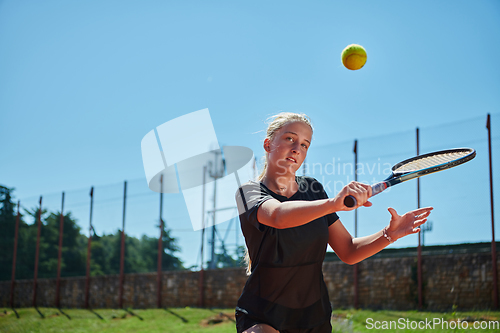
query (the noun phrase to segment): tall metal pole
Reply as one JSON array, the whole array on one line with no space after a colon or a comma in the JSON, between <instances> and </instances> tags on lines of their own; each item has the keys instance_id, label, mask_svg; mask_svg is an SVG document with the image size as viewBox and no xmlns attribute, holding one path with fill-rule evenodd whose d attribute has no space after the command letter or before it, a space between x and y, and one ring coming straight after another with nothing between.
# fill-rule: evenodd
<instances>
[{"instance_id":1,"label":"tall metal pole","mask_svg":"<svg viewBox=\"0 0 500 333\"><path fill-rule=\"evenodd\" d=\"M256 180L257 180L257 170L256 161L256 157L254 157L253 166L252 165L253 169L253 179Z\"/></svg>"},{"instance_id":2,"label":"tall metal pole","mask_svg":"<svg viewBox=\"0 0 500 333\"><path fill-rule=\"evenodd\" d=\"M124 266L125 244L125 223L126 201L127 183L125 180L124 185L123 210L122 219L121 245L120 256L120 273L119 296L119 307L123 309L123 295L124 273Z\"/></svg>"},{"instance_id":3,"label":"tall metal pole","mask_svg":"<svg viewBox=\"0 0 500 333\"><path fill-rule=\"evenodd\" d=\"M423 306L423 296L422 283L423 285L422 276L422 266L421 235L421 231L418 234L418 260L417 258L418 264L417 271L418 295L418 308L421 310ZM420 178L417 178L417 208L420 208ZM417 126L416 131L416 151L417 157L419 154L419 129Z\"/></svg>"},{"instance_id":4,"label":"tall metal pole","mask_svg":"<svg viewBox=\"0 0 500 333\"><path fill-rule=\"evenodd\" d=\"M215 150L214 153L215 155L213 167L210 171L210 175L214 180L214 185L213 208L213 224L212 229L211 250L211 254L210 269L216 269L215 248L216 226L215 228L216 220L216 207L217 183L217 179L222 177L224 171L222 165L220 170L217 162L218 160L218 156L222 154L219 150Z\"/></svg>"},{"instance_id":5,"label":"tall metal pole","mask_svg":"<svg viewBox=\"0 0 500 333\"><path fill-rule=\"evenodd\" d=\"M64 219L64 213L63 215L64 207L64 197L65 195L63 191L62 194L62 202L60 218L59 242L58 251L58 265L57 270L56 291L56 296L55 303L57 308L60 308L60 283L61 269L62 247L63 241Z\"/></svg>"},{"instance_id":6,"label":"tall metal pole","mask_svg":"<svg viewBox=\"0 0 500 333\"><path fill-rule=\"evenodd\" d=\"M211 255L210 268L215 270L216 266L215 253L215 248L216 226L215 228L216 220L216 193L217 188L216 184L217 180L217 155L216 155L214 167L214 182L213 203L213 218L212 235L212 239L211 237L212 242Z\"/></svg>"},{"instance_id":7,"label":"tall metal pole","mask_svg":"<svg viewBox=\"0 0 500 333\"><path fill-rule=\"evenodd\" d=\"M157 307L160 308L162 307L161 299L162 281L161 282L162 274L162 262L163 246L162 242L164 225L163 224L162 214L163 200L163 173L160 178L160 206L159 219L160 223L159 228L160 230L158 242L157 267Z\"/></svg>"},{"instance_id":8,"label":"tall metal pole","mask_svg":"<svg viewBox=\"0 0 500 333\"><path fill-rule=\"evenodd\" d=\"M358 308L359 289L358 270L358 264L354 264L354 308ZM354 152L354 180L357 181L357 168L358 164L357 160L358 156L357 151L357 140L355 140L354 143L353 154ZM356 238L358 234L357 229L357 209L354 210L355 218L355 236Z\"/></svg>"},{"instance_id":9,"label":"tall metal pole","mask_svg":"<svg viewBox=\"0 0 500 333\"><path fill-rule=\"evenodd\" d=\"M91 199L90 208L89 231L87 253L86 273L85 292L85 308L89 308L89 299L90 277L90 268L91 252L92 228L93 230L92 223L93 201L93 185L91 188L90 195Z\"/></svg>"},{"instance_id":10,"label":"tall metal pole","mask_svg":"<svg viewBox=\"0 0 500 333\"><path fill-rule=\"evenodd\" d=\"M41 227L41 220L42 200L42 196L41 196L39 201L40 205L37 216L37 239L36 246L35 263L34 274L33 295L33 307L37 308L36 307L37 289L38 262L39 264L39 247L40 243Z\"/></svg>"},{"instance_id":11,"label":"tall metal pole","mask_svg":"<svg viewBox=\"0 0 500 333\"><path fill-rule=\"evenodd\" d=\"M499 306L498 289L498 279L497 266L496 245L495 238L494 215L494 211L493 188L492 153L491 133L491 129L490 114L487 114L487 122L486 126L488 130L488 137L489 159L489 164L490 186L490 200L491 214L492 236L492 244L491 248L492 254L493 285L494 299L494 305L497 310Z\"/></svg>"},{"instance_id":12,"label":"tall metal pole","mask_svg":"<svg viewBox=\"0 0 500 333\"><path fill-rule=\"evenodd\" d=\"M204 266L203 268L204 261L204 245L205 223L205 190L207 166L203 166L203 179L202 202L202 211L201 218L202 224L201 247L201 262L200 266L199 287L199 306L202 307L204 306Z\"/></svg>"},{"instance_id":13,"label":"tall metal pole","mask_svg":"<svg viewBox=\"0 0 500 333\"><path fill-rule=\"evenodd\" d=\"M13 256L12 271L11 284L10 303L10 307L14 309L14 298L15 278L16 262L17 256L18 234L20 215L20 201L18 201L17 213L15 229L15 236L14 243Z\"/></svg>"},{"instance_id":14,"label":"tall metal pole","mask_svg":"<svg viewBox=\"0 0 500 333\"><path fill-rule=\"evenodd\" d=\"M354 152L354 181L356 181L358 180L357 176L358 172L357 165L358 167L358 157L357 144L357 140L355 140L354 143L353 154ZM359 236L358 235L357 228L357 209L354 210L355 216L355 237Z\"/></svg>"}]
</instances>

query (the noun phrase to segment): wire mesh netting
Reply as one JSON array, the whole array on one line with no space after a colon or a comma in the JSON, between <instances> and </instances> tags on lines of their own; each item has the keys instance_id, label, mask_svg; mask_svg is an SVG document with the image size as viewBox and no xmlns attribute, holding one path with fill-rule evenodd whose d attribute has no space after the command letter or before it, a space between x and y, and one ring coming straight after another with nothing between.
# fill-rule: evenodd
<instances>
[{"instance_id":1,"label":"wire mesh netting","mask_svg":"<svg viewBox=\"0 0 500 333\"><path fill-rule=\"evenodd\" d=\"M420 196L417 198L417 181L410 181L388 189L383 193L372 198L373 207L358 209L357 228L359 236L369 235L380 230L388 224L390 215L386 209L393 206L399 214L420 207L433 206L434 210L429 219L431 227L425 231L424 245L441 245L492 241L488 141L485 116L477 116L467 120L419 129L419 154L452 148L469 147L477 151L476 159L455 168L419 178ZM64 229L61 276L85 275L89 234L92 242L91 261L91 275L118 274L120 269L121 231L125 229L125 273L157 271L158 239L160 232L160 194L149 190L145 178L126 181L122 183L94 187L91 198L91 187L64 192ZM200 269L202 264L206 267L243 266L244 243L234 202L214 201L214 181L206 185L204 225L212 226L215 211L217 223L222 218L225 222L206 228L203 235L201 229L194 232L183 193L163 194L162 218L166 227L162 233L163 247L163 269ZM314 177L322 183L329 196L335 196L345 185L354 180L357 168L357 181L373 184L388 177L393 165L417 154L416 130L408 130L374 137L358 138L357 143L357 164L355 166L354 139L327 145L312 145L305 163L298 173ZM52 278L57 276L57 267L62 193L42 194L41 234L40 238L39 277ZM33 278L37 235L37 215L40 197L20 198L22 218L19 234L16 273L18 279ZM491 116L493 159L493 167L500 165L499 142L500 115ZM339 212L340 219L353 236L355 234L354 212ZM12 249L8 257L3 258L1 271L5 272L1 278L7 281L11 276ZM418 245L417 236L411 235L400 240L391 247L409 247ZM9 219L11 225L3 236L7 241L3 247L13 247L15 219ZM500 179L495 177L493 187L497 193L500 186ZM248 178L254 177L257 171L251 169ZM202 234L206 240L202 256ZM500 200L498 194L494 199L497 208ZM202 212L202 201L198 208ZM15 204L11 212L16 213ZM255 152L256 157L263 152ZM495 237L499 237L498 227Z\"/></svg>"}]
</instances>

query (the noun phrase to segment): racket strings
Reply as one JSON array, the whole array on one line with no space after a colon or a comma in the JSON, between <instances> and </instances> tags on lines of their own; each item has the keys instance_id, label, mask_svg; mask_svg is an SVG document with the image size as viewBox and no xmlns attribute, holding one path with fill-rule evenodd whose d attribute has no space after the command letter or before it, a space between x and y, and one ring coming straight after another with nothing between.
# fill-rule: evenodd
<instances>
[{"instance_id":1,"label":"racket strings","mask_svg":"<svg viewBox=\"0 0 500 333\"><path fill-rule=\"evenodd\" d=\"M434 155L420 158L410 161L398 167L398 168L392 171L395 173L400 173L413 172L419 170L435 167L435 166L448 163L462 158L470 154L470 151L464 150L466 151L458 151L439 154Z\"/></svg>"}]
</instances>

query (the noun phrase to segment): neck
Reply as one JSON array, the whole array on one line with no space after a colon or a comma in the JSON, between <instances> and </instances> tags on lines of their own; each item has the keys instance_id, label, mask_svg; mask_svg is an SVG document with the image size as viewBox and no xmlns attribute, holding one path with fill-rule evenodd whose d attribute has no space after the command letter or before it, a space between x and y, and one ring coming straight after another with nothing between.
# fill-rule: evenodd
<instances>
[{"instance_id":1,"label":"neck","mask_svg":"<svg viewBox=\"0 0 500 333\"><path fill-rule=\"evenodd\" d=\"M263 178L261 182L273 191L281 195L288 196L296 192L297 191L298 185L295 179L295 175L292 174L288 175L281 175L277 176L266 173Z\"/></svg>"}]
</instances>

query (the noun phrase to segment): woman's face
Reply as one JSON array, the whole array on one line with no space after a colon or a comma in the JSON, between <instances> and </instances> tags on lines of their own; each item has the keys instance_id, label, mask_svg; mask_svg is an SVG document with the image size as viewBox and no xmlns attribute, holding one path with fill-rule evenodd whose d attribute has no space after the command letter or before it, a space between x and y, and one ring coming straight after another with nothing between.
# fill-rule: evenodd
<instances>
[{"instance_id":1,"label":"woman's face","mask_svg":"<svg viewBox=\"0 0 500 333\"><path fill-rule=\"evenodd\" d=\"M264 147L268 154L268 166L273 168L278 175L294 174L300 167L306 157L308 149L311 143L312 133L310 126L302 122L296 121L287 124L277 131L271 140L267 139L264 142Z\"/></svg>"}]
</instances>

